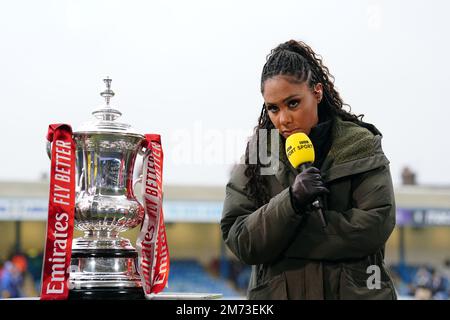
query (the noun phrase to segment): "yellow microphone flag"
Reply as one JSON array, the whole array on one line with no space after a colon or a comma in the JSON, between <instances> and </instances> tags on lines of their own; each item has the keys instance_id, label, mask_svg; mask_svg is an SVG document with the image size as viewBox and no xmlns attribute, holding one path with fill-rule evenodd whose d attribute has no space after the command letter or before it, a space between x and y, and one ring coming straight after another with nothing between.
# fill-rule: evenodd
<instances>
[{"instance_id":1,"label":"yellow microphone flag","mask_svg":"<svg viewBox=\"0 0 450 320\"><path fill-rule=\"evenodd\" d=\"M311 141L307 135L303 133L294 133L287 138L286 143L286 153L289 161L294 168L296 168L305 163L313 163L315 159L314 147Z\"/></svg>"}]
</instances>

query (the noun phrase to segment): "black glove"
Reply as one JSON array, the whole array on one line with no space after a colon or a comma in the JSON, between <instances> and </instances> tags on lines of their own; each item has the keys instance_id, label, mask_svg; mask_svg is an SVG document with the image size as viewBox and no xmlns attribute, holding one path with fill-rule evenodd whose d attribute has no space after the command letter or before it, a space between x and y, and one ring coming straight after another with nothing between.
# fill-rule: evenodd
<instances>
[{"instance_id":1,"label":"black glove","mask_svg":"<svg viewBox=\"0 0 450 320\"><path fill-rule=\"evenodd\" d=\"M320 174L320 170L315 167L309 167L296 176L295 180L293 184L290 188L290 192L293 205L296 210L300 212L304 212L307 206L317 199L318 196L325 193L329 193L329 190L325 187L322 179Z\"/></svg>"}]
</instances>

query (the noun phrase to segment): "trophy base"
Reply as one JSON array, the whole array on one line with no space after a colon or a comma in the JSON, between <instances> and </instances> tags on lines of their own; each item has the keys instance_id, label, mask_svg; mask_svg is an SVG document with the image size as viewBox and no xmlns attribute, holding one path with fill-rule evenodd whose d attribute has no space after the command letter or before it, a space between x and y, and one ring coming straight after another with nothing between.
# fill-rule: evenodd
<instances>
[{"instance_id":1,"label":"trophy base","mask_svg":"<svg viewBox=\"0 0 450 320\"><path fill-rule=\"evenodd\" d=\"M132 248L128 247L120 249L92 248L81 248L76 245L72 252L69 284L70 282L69 299L74 300L95 300L100 299L125 300L138 300L145 299L140 277L137 271L137 252Z\"/></svg>"},{"instance_id":2,"label":"trophy base","mask_svg":"<svg viewBox=\"0 0 450 320\"><path fill-rule=\"evenodd\" d=\"M73 289L69 291L69 300L145 300L145 297L143 289L139 287L129 288L116 288L112 287L108 288L103 288L79 289Z\"/></svg>"}]
</instances>

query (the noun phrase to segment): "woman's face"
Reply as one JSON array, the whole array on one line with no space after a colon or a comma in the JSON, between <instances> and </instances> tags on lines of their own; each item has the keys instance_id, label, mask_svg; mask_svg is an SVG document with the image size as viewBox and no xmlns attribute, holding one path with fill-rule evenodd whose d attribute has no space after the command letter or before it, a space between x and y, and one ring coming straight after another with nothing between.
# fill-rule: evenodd
<instances>
[{"instance_id":1,"label":"woman's face","mask_svg":"<svg viewBox=\"0 0 450 320\"><path fill-rule=\"evenodd\" d=\"M309 88L306 82L300 83L295 83L287 76L276 76L265 80L263 88L263 96L267 112L276 129L286 138L294 133L302 132L308 135L313 127L318 124L318 104L322 97L322 84L319 83L315 85L313 90Z\"/></svg>"}]
</instances>

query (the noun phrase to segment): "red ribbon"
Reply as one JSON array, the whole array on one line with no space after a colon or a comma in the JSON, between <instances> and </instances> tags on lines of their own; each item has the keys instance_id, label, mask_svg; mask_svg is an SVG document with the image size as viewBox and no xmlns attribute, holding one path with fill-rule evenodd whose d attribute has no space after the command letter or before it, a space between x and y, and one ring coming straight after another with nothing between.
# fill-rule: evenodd
<instances>
[{"instance_id":1,"label":"red ribbon","mask_svg":"<svg viewBox=\"0 0 450 320\"><path fill-rule=\"evenodd\" d=\"M147 151L144 157L143 170L143 179L144 183L142 188L145 212L145 216L137 242L136 246L139 254L139 269L145 294L159 293L165 288L168 279L170 263L169 262L169 257L162 205L163 201L162 197L163 153L160 136L156 134L148 134L146 137Z\"/></svg>"},{"instance_id":2,"label":"red ribbon","mask_svg":"<svg viewBox=\"0 0 450 320\"><path fill-rule=\"evenodd\" d=\"M42 275L41 300L62 300L67 299L69 291L69 271L72 247L74 220L75 192L75 143L72 138L72 130L70 126L65 124L51 124L48 129L47 140L52 142L50 187L46 242Z\"/></svg>"}]
</instances>

